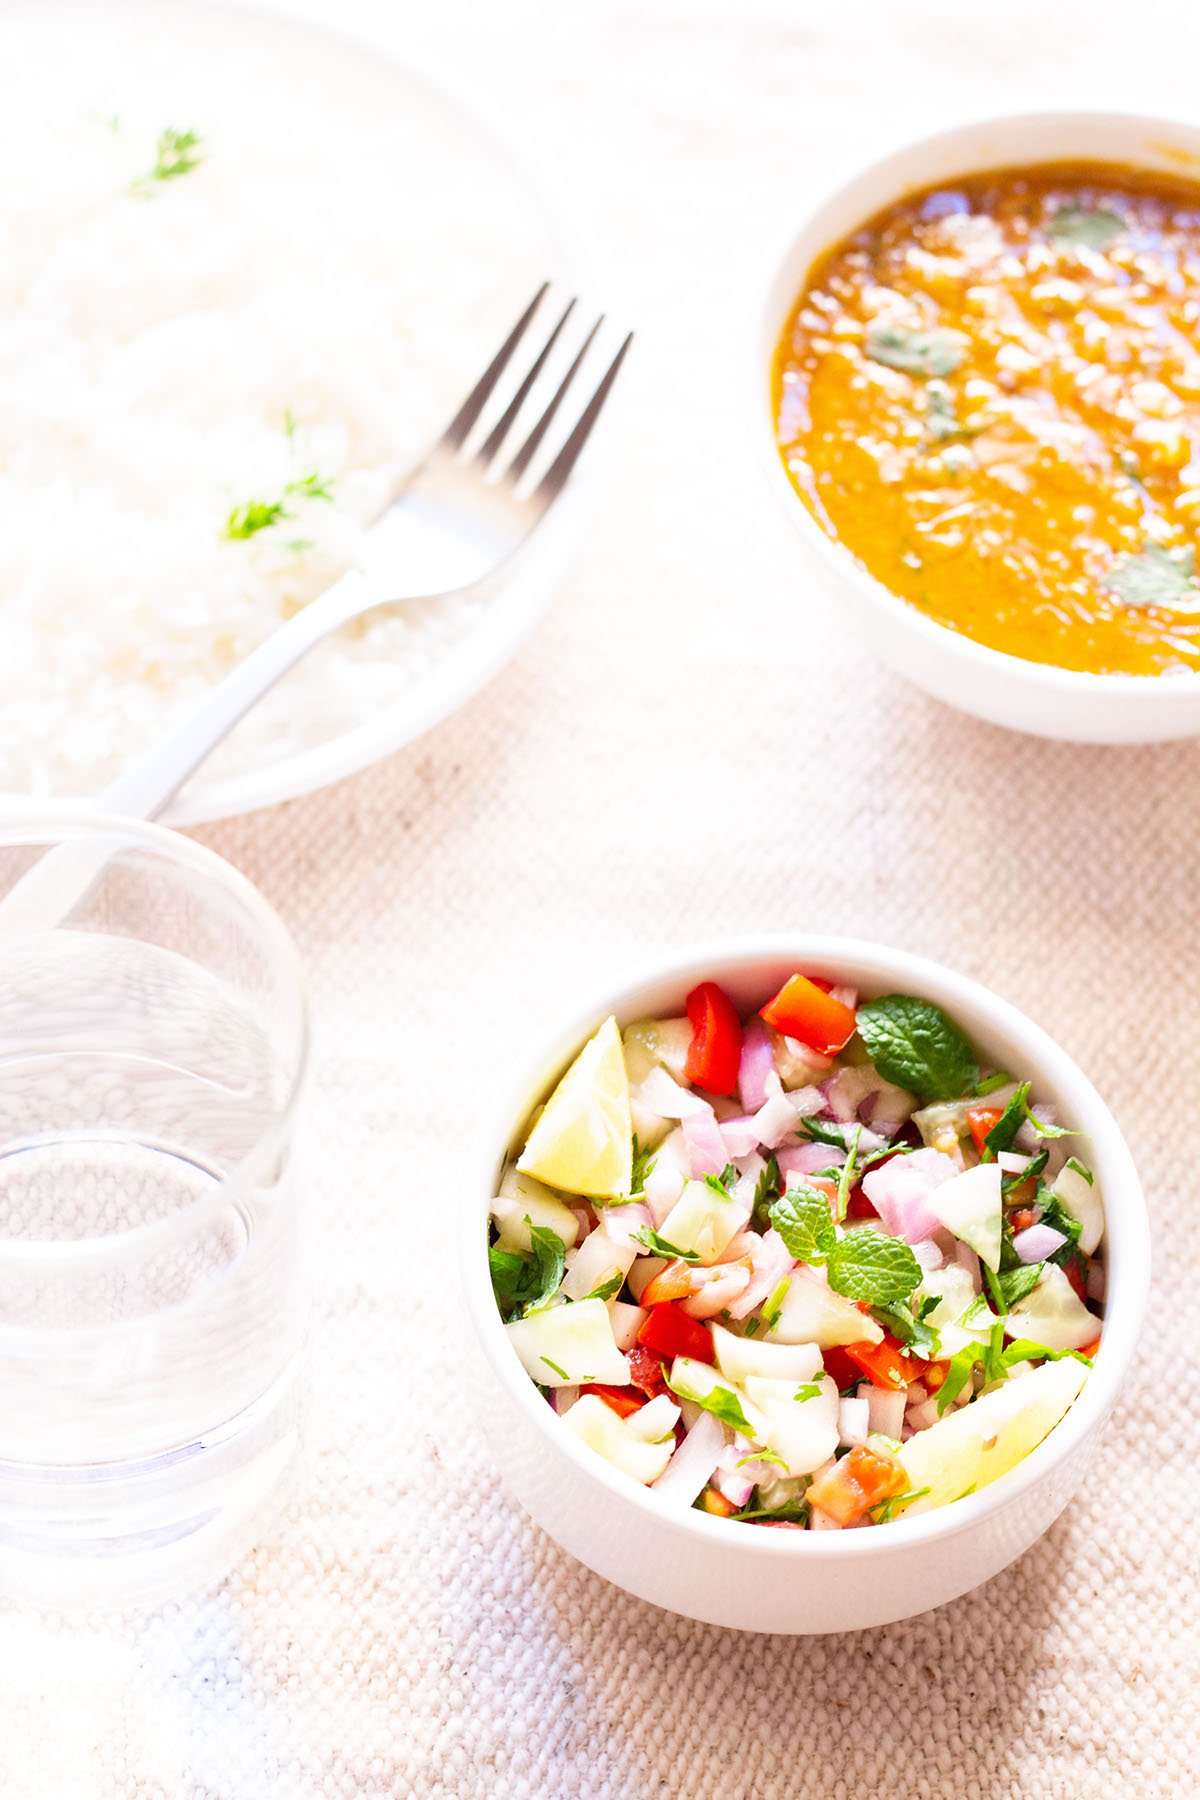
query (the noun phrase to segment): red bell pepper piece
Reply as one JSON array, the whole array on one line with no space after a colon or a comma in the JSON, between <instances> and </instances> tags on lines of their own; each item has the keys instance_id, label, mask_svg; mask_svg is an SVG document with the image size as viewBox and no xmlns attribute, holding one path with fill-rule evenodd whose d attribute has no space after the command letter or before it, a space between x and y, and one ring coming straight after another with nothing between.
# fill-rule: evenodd
<instances>
[{"instance_id":1,"label":"red bell pepper piece","mask_svg":"<svg viewBox=\"0 0 1200 1800\"><path fill-rule=\"evenodd\" d=\"M920 1378L924 1365L916 1363L894 1336L885 1333L883 1341L877 1344L865 1342L844 1346L846 1355L875 1386L894 1390L906 1387Z\"/></svg>"},{"instance_id":2,"label":"red bell pepper piece","mask_svg":"<svg viewBox=\"0 0 1200 1800\"><path fill-rule=\"evenodd\" d=\"M742 1028L738 1014L732 1002L717 983L709 981L698 985L686 997L686 1011L693 1032L684 1069L688 1080L708 1092L723 1096L732 1095L737 1088L742 1044Z\"/></svg>"},{"instance_id":3,"label":"red bell pepper piece","mask_svg":"<svg viewBox=\"0 0 1200 1800\"><path fill-rule=\"evenodd\" d=\"M677 1302L669 1301L652 1306L638 1334L638 1343L669 1358L683 1355L713 1365L716 1359L711 1334L703 1323L690 1317Z\"/></svg>"},{"instance_id":4,"label":"red bell pepper piece","mask_svg":"<svg viewBox=\"0 0 1200 1800\"><path fill-rule=\"evenodd\" d=\"M597 1395L620 1417L626 1417L639 1410L645 1403L645 1397L626 1388L593 1383L582 1385L579 1393Z\"/></svg>"},{"instance_id":5,"label":"red bell pepper piece","mask_svg":"<svg viewBox=\"0 0 1200 1800\"><path fill-rule=\"evenodd\" d=\"M663 1374L663 1363L660 1357L641 1344L635 1344L627 1353L631 1383L650 1398L669 1391Z\"/></svg>"},{"instance_id":6,"label":"red bell pepper piece","mask_svg":"<svg viewBox=\"0 0 1200 1800\"><path fill-rule=\"evenodd\" d=\"M834 1056L844 1048L856 1029L856 1013L804 975L796 974L789 979L778 993L760 1009L760 1016L776 1030L805 1044L824 1056Z\"/></svg>"},{"instance_id":7,"label":"red bell pepper piece","mask_svg":"<svg viewBox=\"0 0 1200 1800\"><path fill-rule=\"evenodd\" d=\"M982 1156L985 1152L987 1135L998 1124L1003 1112L1002 1108L991 1106L975 1106L967 1109L966 1118L968 1126L976 1151Z\"/></svg>"}]
</instances>

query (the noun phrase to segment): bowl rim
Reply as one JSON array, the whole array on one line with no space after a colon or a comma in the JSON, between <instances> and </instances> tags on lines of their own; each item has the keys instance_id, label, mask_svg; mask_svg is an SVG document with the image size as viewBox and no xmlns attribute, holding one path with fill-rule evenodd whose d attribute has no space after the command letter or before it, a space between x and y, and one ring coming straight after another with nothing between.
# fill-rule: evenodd
<instances>
[{"instance_id":1,"label":"bowl rim","mask_svg":"<svg viewBox=\"0 0 1200 1800\"><path fill-rule=\"evenodd\" d=\"M748 935L696 943L640 963L597 987L540 1036L511 1078L480 1137L460 1223L460 1267L469 1313L491 1373L556 1453L565 1456L582 1476L651 1521L742 1555L851 1558L878 1556L966 1533L1003 1511L1052 1474L1109 1414L1136 1350L1149 1294L1150 1248L1149 1221L1139 1177L1120 1128L1103 1098L1066 1050L1029 1016L984 984L931 959L869 939L801 932ZM646 987L720 978L735 966L766 960L820 971L855 963L875 968L881 983L906 982L909 991L928 994L952 1011L960 998L974 1008L988 1029L1022 1044L1036 1088L1039 1075L1058 1090L1069 1089L1106 1203L1106 1234L1119 1211L1122 1248L1116 1312L1106 1297L1105 1328L1092 1371L1066 1416L1018 1465L980 1491L930 1512L889 1522L884 1530L772 1533L673 1505L624 1476L566 1430L511 1349L493 1296L487 1266L487 1207L501 1163L529 1110L602 1019L629 1007Z\"/></svg>"},{"instance_id":2,"label":"bowl rim","mask_svg":"<svg viewBox=\"0 0 1200 1800\"><path fill-rule=\"evenodd\" d=\"M877 607L924 642L933 654L951 655L982 677L1003 677L1055 695L1121 703L1162 692L1165 679L1172 695L1200 696L1200 670L1175 672L1168 675L1093 673L1032 661L978 642L931 618L868 571L846 546L823 531L789 481L775 435L772 384L774 354L785 318L799 296L817 251L799 278L790 270L798 246L826 210L861 182L884 176L891 163L921 150L952 146L971 133L1056 127L1068 121L1095 127L1097 134L1115 123L1125 128L1191 140L1197 165L1192 177L1200 189L1200 123L1120 108L1088 107L1053 109L1033 107L995 113L968 113L932 132L902 137L867 160L843 165L836 178L820 187L770 263L768 276L760 289L751 374L752 390L757 389L755 443L771 489L805 542L831 572L852 585L864 603ZM990 167L1032 167L1064 159L1024 154L1013 162L971 163L970 157L947 172L946 181ZM863 218L930 184L922 182L916 188L898 182ZM1107 157L1099 147L1094 158L1138 168L1137 160ZM791 295L781 311L778 298L785 289ZM844 238L843 230L825 248Z\"/></svg>"}]
</instances>

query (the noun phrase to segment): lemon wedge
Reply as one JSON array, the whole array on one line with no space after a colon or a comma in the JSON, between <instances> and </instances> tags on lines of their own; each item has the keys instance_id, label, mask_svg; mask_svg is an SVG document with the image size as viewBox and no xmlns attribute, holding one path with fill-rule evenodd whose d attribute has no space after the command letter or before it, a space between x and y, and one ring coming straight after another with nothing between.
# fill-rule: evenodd
<instances>
[{"instance_id":1,"label":"lemon wedge","mask_svg":"<svg viewBox=\"0 0 1200 1800\"><path fill-rule=\"evenodd\" d=\"M629 1193L632 1176L632 1124L629 1085L616 1018L609 1016L579 1054L552 1093L532 1131L516 1166L521 1171L566 1192L612 1199Z\"/></svg>"},{"instance_id":2,"label":"lemon wedge","mask_svg":"<svg viewBox=\"0 0 1200 1800\"><path fill-rule=\"evenodd\" d=\"M1074 1358L1045 1363L1003 1384L909 1438L899 1454L912 1490L928 1490L904 1509L907 1516L949 1503L967 1492L986 1486L1021 1462L1063 1418L1087 1379L1088 1367Z\"/></svg>"}]
</instances>

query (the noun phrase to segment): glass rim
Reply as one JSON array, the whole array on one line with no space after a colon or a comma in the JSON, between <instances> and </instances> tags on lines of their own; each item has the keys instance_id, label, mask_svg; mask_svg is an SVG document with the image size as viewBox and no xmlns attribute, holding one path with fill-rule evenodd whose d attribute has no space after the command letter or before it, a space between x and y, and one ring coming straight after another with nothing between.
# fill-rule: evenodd
<instances>
[{"instance_id":1,"label":"glass rim","mask_svg":"<svg viewBox=\"0 0 1200 1800\"><path fill-rule=\"evenodd\" d=\"M250 879L219 853L168 826L68 800L6 801L0 811L0 850L43 846L48 853L65 840L110 837L160 854L174 865L192 870L231 894L263 942L272 967L280 971L281 986L293 999L296 1057L282 1102L247 1150L225 1170L210 1189L182 1211L120 1231L69 1239L8 1238L0 1231L0 1262L45 1260L59 1266L119 1251L133 1252L189 1228L227 1203L229 1191L271 1157L291 1129L307 1082L311 1059L311 1007L307 976L296 943L280 915Z\"/></svg>"}]
</instances>

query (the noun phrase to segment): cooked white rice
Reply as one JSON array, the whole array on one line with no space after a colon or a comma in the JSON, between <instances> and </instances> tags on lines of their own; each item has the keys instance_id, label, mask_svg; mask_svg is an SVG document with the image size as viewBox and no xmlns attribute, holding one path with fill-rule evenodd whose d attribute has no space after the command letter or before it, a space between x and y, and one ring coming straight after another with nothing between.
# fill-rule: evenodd
<instances>
[{"instance_id":1,"label":"cooked white rice","mask_svg":"<svg viewBox=\"0 0 1200 1800\"><path fill-rule=\"evenodd\" d=\"M540 267L537 227L515 185L433 104L381 63L264 22L239 29L230 13L174 5L75 7L47 3L0 17L0 790L92 794L163 730L178 709L345 569L394 477L439 427ZM247 721L206 773L242 770L334 736L398 700L473 622L470 602L392 616L317 652ZM332 500L287 497L288 517L242 541L224 535L233 507L273 499L312 473L331 484ZM201 165L138 196L129 187L154 164L158 136L167 127L201 134Z\"/></svg>"}]
</instances>

